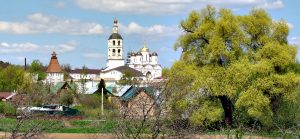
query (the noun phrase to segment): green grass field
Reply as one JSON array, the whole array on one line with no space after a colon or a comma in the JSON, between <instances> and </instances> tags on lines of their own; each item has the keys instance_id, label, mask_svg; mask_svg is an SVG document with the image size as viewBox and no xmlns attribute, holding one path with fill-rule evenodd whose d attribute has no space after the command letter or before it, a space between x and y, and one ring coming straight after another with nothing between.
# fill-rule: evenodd
<instances>
[{"instance_id":1,"label":"green grass field","mask_svg":"<svg viewBox=\"0 0 300 139\"><path fill-rule=\"evenodd\" d=\"M68 121L64 120L27 120L22 124L20 132L28 131L34 124L39 123L44 126L41 127L45 129L42 131L44 131L48 133L114 133L114 131L117 126L117 121L111 120L104 121L100 120L72 120ZM283 135L278 131L257 131L252 133L246 132L242 134L246 135L254 136L275 137L289 137L287 138L299 137L299 133L290 133ZM11 132L14 127L15 129L16 123L16 119L8 118L0 118L0 132ZM226 134L233 136L236 134L236 130L234 129L227 130L221 131L218 130L214 131L209 131L198 133L199 132L191 133L189 134L218 135L228 135ZM145 130L146 134L150 131L146 130ZM171 133L166 133L169 134L173 134Z\"/></svg>"},{"instance_id":2,"label":"green grass field","mask_svg":"<svg viewBox=\"0 0 300 139\"><path fill-rule=\"evenodd\" d=\"M69 121L57 120L26 120L22 125L20 129L22 130L20 131L26 131L30 129L30 127L39 123L42 125L44 125L40 127L45 129L43 130L50 133L112 133L118 122L114 121L110 121L82 120L73 120ZM14 128L15 128L16 123L16 119L7 118L4 118L0 119L0 131L5 132L9 132Z\"/></svg>"}]
</instances>

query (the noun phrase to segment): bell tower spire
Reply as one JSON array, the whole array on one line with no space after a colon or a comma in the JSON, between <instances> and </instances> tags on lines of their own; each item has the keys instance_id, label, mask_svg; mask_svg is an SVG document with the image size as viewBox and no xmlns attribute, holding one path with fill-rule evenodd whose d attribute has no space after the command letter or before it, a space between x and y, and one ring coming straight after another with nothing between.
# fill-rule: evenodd
<instances>
[{"instance_id":1,"label":"bell tower spire","mask_svg":"<svg viewBox=\"0 0 300 139\"><path fill-rule=\"evenodd\" d=\"M109 38L108 39L108 48L107 67L109 68L113 68L121 66L124 66L125 62L124 63L123 52L123 40L122 36L118 33L118 22L116 18L114 18L113 31Z\"/></svg>"},{"instance_id":2,"label":"bell tower spire","mask_svg":"<svg viewBox=\"0 0 300 139\"><path fill-rule=\"evenodd\" d=\"M114 18L114 24L113 29L113 33L118 33L118 22L116 18Z\"/></svg>"}]
</instances>

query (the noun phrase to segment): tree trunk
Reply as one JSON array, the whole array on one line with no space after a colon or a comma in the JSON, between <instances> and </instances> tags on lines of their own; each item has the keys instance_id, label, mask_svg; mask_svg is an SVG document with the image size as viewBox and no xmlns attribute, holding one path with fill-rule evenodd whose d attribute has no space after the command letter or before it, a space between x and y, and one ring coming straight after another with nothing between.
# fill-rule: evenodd
<instances>
[{"instance_id":1,"label":"tree trunk","mask_svg":"<svg viewBox=\"0 0 300 139\"><path fill-rule=\"evenodd\" d=\"M232 127L233 125L233 110L234 110L232 102L227 96L219 96L219 98L222 104L223 109L225 114L224 119L224 123L225 121L226 126Z\"/></svg>"}]
</instances>

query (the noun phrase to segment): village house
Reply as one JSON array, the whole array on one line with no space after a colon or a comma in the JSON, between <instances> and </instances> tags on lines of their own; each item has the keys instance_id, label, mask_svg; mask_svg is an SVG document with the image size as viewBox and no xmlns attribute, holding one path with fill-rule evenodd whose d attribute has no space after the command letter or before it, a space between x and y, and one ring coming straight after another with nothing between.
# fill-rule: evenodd
<instances>
[{"instance_id":1,"label":"village house","mask_svg":"<svg viewBox=\"0 0 300 139\"><path fill-rule=\"evenodd\" d=\"M13 99L13 97L17 94L14 92L0 92L0 101L9 101Z\"/></svg>"},{"instance_id":2,"label":"village house","mask_svg":"<svg viewBox=\"0 0 300 139\"><path fill-rule=\"evenodd\" d=\"M151 87L141 87L131 86L124 92L119 98L121 111L123 114L124 115L135 118L142 118L145 116L150 116L148 117L154 116L157 106L156 100L157 94L153 88Z\"/></svg>"}]
</instances>

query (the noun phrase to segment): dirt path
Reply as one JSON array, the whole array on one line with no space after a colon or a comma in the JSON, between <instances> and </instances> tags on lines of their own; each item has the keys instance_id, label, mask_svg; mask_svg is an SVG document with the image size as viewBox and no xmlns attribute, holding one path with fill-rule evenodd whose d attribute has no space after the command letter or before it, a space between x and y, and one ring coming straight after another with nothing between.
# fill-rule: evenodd
<instances>
[{"instance_id":1,"label":"dirt path","mask_svg":"<svg viewBox=\"0 0 300 139\"><path fill-rule=\"evenodd\" d=\"M49 134L44 134L41 136L37 138L42 139L110 139L114 138L114 135L110 134L92 134L76 133L47 133ZM0 139L4 139L9 138L9 134L8 133L0 132Z\"/></svg>"},{"instance_id":2,"label":"dirt path","mask_svg":"<svg viewBox=\"0 0 300 139\"><path fill-rule=\"evenodd\" d=\"M42 136L37 138L42 139L112 139L117 138L112 134L93 134L75 133L47 133L49 134L45 134ZM184 138L193 139L227 139L227 136L225 135L189 135L191 136L187 136ZM249 136L244 136L243 139L272 139L270 138L265 137ZM5 132L0 132L0 139L4 139L9 138L9 134L3 133ZM178 137L164 137L167 139L176 139L180 137Z\"/></svg>"}]
</instances>

